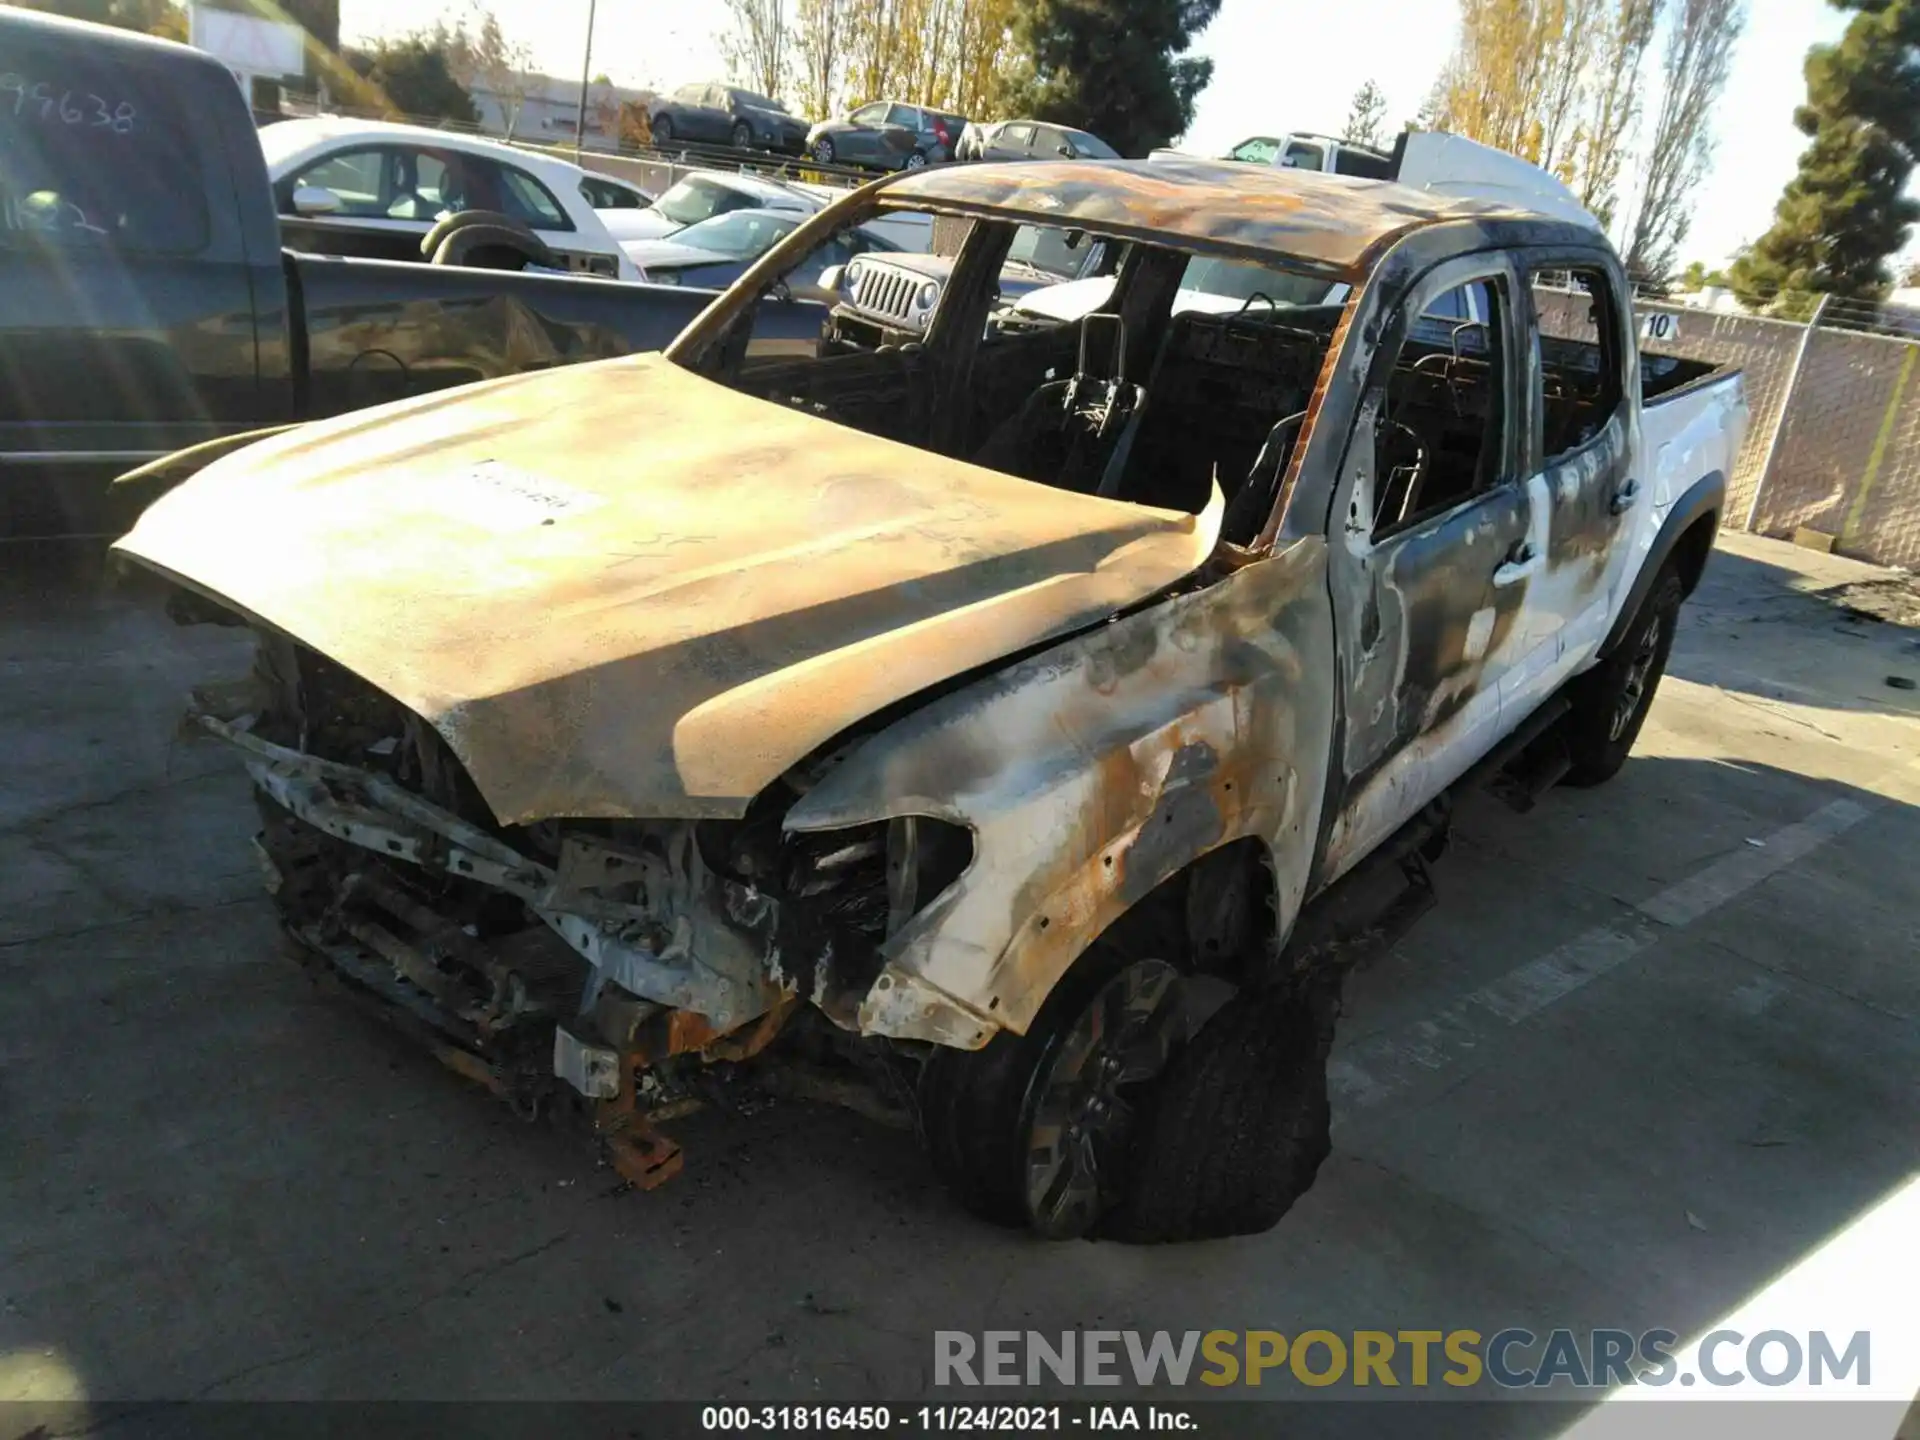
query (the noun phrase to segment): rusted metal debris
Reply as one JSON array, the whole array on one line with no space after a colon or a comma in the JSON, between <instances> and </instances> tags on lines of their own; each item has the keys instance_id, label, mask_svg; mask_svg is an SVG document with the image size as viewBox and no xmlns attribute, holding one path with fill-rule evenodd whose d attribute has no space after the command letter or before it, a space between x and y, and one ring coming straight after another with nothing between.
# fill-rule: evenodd
<instances>
[{"instance_id":1,"label":"rusted metal debris","mask_svg":"<svg viewBox=\"0 0 1920 1440\"><path fill-rule=\"evenodd\" d=\"M1003 163L932 167L889 181L881 192L888 206L903 209L1015 215L1024 221L1144 238L1163 244L1213 246L1259 258L1323 266L1349 280L1359 278L1380 249L1412 228L1445 220L1512 215L1510 207L1430 194L1385 181L1284 168L1198 160L1113 161L1059 161L1040 165Z\"/></svg>"}]
</instances>

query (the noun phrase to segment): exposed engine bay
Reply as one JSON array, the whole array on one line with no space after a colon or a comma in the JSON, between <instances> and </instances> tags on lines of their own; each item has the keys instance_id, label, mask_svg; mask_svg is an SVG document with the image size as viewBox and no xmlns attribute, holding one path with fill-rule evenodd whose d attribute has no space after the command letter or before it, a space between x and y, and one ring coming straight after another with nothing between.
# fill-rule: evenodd
<instances>
[{"instance_id":1,"label":"exposed engine bay","mask_svg":"<svg viewBox=\"0 0 1920 1440\"><path fill-rule=\"evenodd\" d=\"M806 1003L842 1027L857 1030L857 1006L877 975L883 940L968 865L972 842L965 828L915 816L827 834L783 833L783 814L838 757L831 754L784 777L741 820L555 821L501 828L443 738L425 721L320 654L283 637L263 633L248 684L198 695L197 724L243 750L263 823L256 844L289 933L332 973L430 1033L442 1058L532 1116L548 1106L558 1081L614 1110L630 1142L646 1133L647 1145L610 1150L630 1180L651 1185L664 1177L660 1138L645 1130L647 1112L687 1101L673 1074L675 1061L743 1060L770 1042ZM635 1108L636 1086L653 1102Z\"/></svg>"}]
</instances>

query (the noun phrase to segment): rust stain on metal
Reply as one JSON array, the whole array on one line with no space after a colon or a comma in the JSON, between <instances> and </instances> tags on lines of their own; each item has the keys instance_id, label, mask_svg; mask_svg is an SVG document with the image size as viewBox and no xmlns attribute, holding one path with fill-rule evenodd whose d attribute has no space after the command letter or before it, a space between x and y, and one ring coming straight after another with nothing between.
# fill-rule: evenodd
<instances>
[{"instance_id":1,"label":"rust stain on metal","mask_svg":"<svg viewBox=\"0 0 1920 1440\"><path fill-rule=\"evenodd\" d=\"M672 1056L696 1053L709 1060L741 1061L753 1057L776 1038L798 1004L798 996L788 993L749 1026L723 1029L698 1012L683 1009L664 1011L646 1021L628 1058L638 1068L649 1068Z\"/></svg>"},{"instance_id":2,"label":"rust stain on metal","mask_svg":"<svg viewBox=\"0 0 1920 1440\"><path fill-rule=\"evenodd\" d=\"M877 194L888 207L1016 217L1026 222L1148 236L1158 243L1185 244L1308 262L1356 279L1396 237L1419 226L1451 219L1495 217L1515 212L1497 205L1434 195L1388 182L1325 173L1204 160L1104 162L1062 161L1044 164L983 164L929 168L887 183Z\"/></svg>"},{"instance_id":3,"label":"rust stain on metal","mask_svg":"<svg viewBox=\"0 0 1920 1440\"><path fill-rule=\"evenodd\" d=\"M1334 695L1333 638L1325 604L1326 544L1313 538L1237 568L1216 582L1068 642L930 705L869 741L788 814L791 830L826 829L908 813L936 816L973 829L976 859L960 879L886 943L885 966L858 1012L861 1031L974 1048L1002 1027L1023 1032L1061 972L1140 896L1202 853L1243 837L1256 837L1271 850L1283 916L1304 897L1331 733Z\"/></svg>"},{"instance_id":4,"label":"rust stain on metal","mask_svg":"<svg viewBox=\"0 0 1920 1440\"><path fill-rule=\"evenodd\" d=\"M595 1108L594 1123L611 1165L628 1181L640 1190L653 1190L678 1175L684 1167L684 1154L679 1144L659 1130L637 1106L635 1078L630 1068L622 1073L620 1094L616 1098L600 1101Z\"/></svg>"},{"instance_id":5,"label":"rust stain on metal","mask_svg":"<svg viewBox=\"0 0 1920 1440\"><path fill-rule=\"evenodd\" d=\"M962 670L1096 621L1191 573L1215 539L1193 515L1061 492L873 436L715 385L653 355L503 381L291 432L217 464L149 510L119 548L319 649L435 724L503 824L549 817L737 816L765 785L852 722ZM278 536L274 545L230 545L235 532Z\"/></svg>"},{"instance_id":6,"label":"rust stain on metal","mask_svg":"<svg viewBox=\"0 0 1920 1440\"><path fill-rule=\"evenodd\" d=\"M1359 311L1363 291L1356 291L1341 311L1330 339L1306 411L1306 415L1288 461L1286 472L1278 491L1276 502L1260 532L1253 548L1264 551L1272 546L1298 486L1301 470L1312 448L1314 438L1331 389L1340 371L1354 317Z\"/></svg>"}]
</instances>

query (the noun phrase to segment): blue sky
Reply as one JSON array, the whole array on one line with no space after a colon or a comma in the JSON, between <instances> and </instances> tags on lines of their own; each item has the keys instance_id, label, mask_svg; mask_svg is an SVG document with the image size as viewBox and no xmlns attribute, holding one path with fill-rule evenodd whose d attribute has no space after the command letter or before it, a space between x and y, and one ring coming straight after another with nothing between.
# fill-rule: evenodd
<instances>
[{"instance_id":1,"label":"blue sky","mask_svg":"<svg viewBox=\"0 0 1920 1440\"><path fill-rule=\"evenodd\" d=\"M1196 48L1216 61L1213 83L1202 95L1187 145L1213 153L1250 134L1283 130L1339 130L1354 91L1370 77L1386 91L1395 123L1415 113L1452 44L1457 6L1450 0L1228 0ZM1717 120L1718 147L1712 172L1700 192L1685 257L1718 262L1766 229L1781 188L1791 176L1803 142L1790 117L1805 91L1800 68L1809 45L1838 37L1849 17L1819 0L1750 0L1750 18ZM716 40L727 22L725 0L598 0L593 67L628 85L670 85L723 73ZM539 68L564 76L579 72L589 0L491 0L507 33L531 46ZM460 10L467 0L341 0L343 33L350 37L402 32Z\"/></svg>"}]
</instances>

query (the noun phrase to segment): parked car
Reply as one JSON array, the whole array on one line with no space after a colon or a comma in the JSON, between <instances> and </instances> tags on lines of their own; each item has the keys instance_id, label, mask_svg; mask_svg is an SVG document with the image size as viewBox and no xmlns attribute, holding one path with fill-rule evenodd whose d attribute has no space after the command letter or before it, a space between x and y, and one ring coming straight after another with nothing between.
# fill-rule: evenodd
<instances>
[{"instance_id":1,"label":"parked car","mask_svg":"<svg viewBox=\"0 0 1920 1440\"><path fill-rule=\"evenodd\" d=\"M921 338L931 324L956 263L954 256L910 253L866 257L848 267L836 289L841 299L835 318L842 330L872 344ZM989 329L997 332L1025 313L1027 304L1062 291L1083 294L1081 286L1096 287L1082 313L1096 309L1111 295L1112 277L1122 247L1052 226L1024 225L1016 229L997 275Z\"/></svg>"},{"instance_id":2,"label":"parked car","mask_svg":"<svg viewBox=\"0 0 1920 1440\"><path fill-rule=\"evenodd\" d=\"M566 269L616 278L633 278L618 246L580 187L587 174L580 167L542 153L425 127L341 118L292 119L258 131L287 245L306 252L395 260L422 260L421 242L443 216L471 210L503 215L533 230Z\"/></svg>"},{"instance_id":3,"label":"parked car","mask_svg":"<svg viewBox=\"0 0 1920 1440\"><path fill-rule=\"evenodd\" d=\"M688 84L653 102L650 108L652 144L666 148L677 142L696 142L728 145L741 150L753 148L798 155L802 152L809 128L804 120L790 113L780 102L739 87L720 83Z\"/></svg>"},{"instance_id":4,"label":"parked car","mask_svg":"<svg viewBox=\"0 0 1920 1440\"><path fill-rule=\"evenodd\" d=\"M635 185L601 174L590 172L584 174L580 182L580 192L590 206L597 211L635 211L650 208L656 199L655 195Z\"/></svg>"},{"instance_id":5,"label":"parked car","mask_svg":"<svg viewBox=\"0 0 1920 1440\"><path fill-rule=\"evenodd\" d=\"M1234 148L1241 162L1309 170L1329 170L1366 179L1391 180L1431 195L1508 204L1590 229L1601 227L1559 178L1508 153L1438 131L1401 135L1389 152L1316 136L1250 141ZM1009 303L992 320L997 329L1017 328L1027 321L1054 323L1078 320L1106 308L1113 292L1115 251L1099 242L1084 246L1077 234L1031 225L1016 231L1002 279L1001 298ZM1216 260L1186 273L1172 303L1175 315L1196 309L1220 314L1260 306L1335 304L1347 297L1347 284L1296 275L1279 284L1263 267ZM920 314L898 314L899 288L873 284L848 300L873 324L909 330L933 312L929 303ZM935 257L915 267L922 278L944 286L953 260ZM1459 319L1475 319L1471 294L1444 298L1438 304L1464 306ZM1190 161L1194 157L1163 148L1149 157L1153 163ZM1050 274L1055 280L1036 284L1014 268L1020 264Z\"/></svg>"},{"instance_id":6,"label":"parked car","mask_svg":"<svg viewBox=\"0 0 1920 1440\"><path fill-rule=\"evenodd\" d=\"M603 213L602 220L619 243L660 238L717 215L740 210L778 210L802 217L822 208L826 200L797 186L756 176L716 171L703 171L685 176L663 192L648 210Z\"/></svg>"},{"instance_id":7,"label":"parked car","mask_svg":"<svg viewBox=\"0 0 1920 1440\"><path fill-rule=\"evenodd\" d=\"M970 161L986 160L1003 161L1071 159L1119 159L1118 153L1097 137L1085 131L1035 120L1015 120L986 123L969 123L960 139L955 158Z\"/></svg>"},{"instance_id":8,"label":"parked car","mask_svg":"<svg viewBox=\"0 0 1920 1440\"><path fill-rule=\"evenodd\" d=\"M0 104L0 196L10 220L0 232L0 535L79 533L125 528L122 505L109 497L112 476L198 446L186 469L253 432L509 374L661 347L708 298L602 279L315 256L285 250L275 197L250 111L229 70L199 50L114 29L0 6L0 54L28 86L56 76L62 90L111 102L108 124ZM776 305L767 323L817 335L819 309ZM553 194L579 195L556 179Z\"/></svg>"},{"instance_id":9,"label":"parked car","mask_svg":"<svg viewBox=\"0 0 1920 1440\"><path fill-rule=\"evenodd\" d=\"M787 238L658 355L538 375L312 427L229 456L157 503L117 550L259 638L250 681L203 692L190 722L232 747L255 783L269 891L310 965L402 1019L455 1069L529 1111L578 1097L623 1176L652 1187L683 1160L658 1123L700 1090L699 1071L783 1047L910 1110L937 1170L974 1212L1047 1235L1170 1241L1266 1229L1308 1188L1331 1146L1328 1066L1344 980L1430 908L1455 796L1489 778L1522 809L1554 782L1600 784L1625 764L1660 681L1682 605L1706 566L1747 418L1740 375L1698 365L1678 384L1641 367L1625 270L1597 228L1336 175L1208 162L1062 162L933 170L861 188ZM810 344L765 332L760 310L827 238L899 208L971 221L938 313L917 343L863 344L832 309ZM1128 247L1108 309L1026 334L987 334L995 273L1021 224ZM1259 264L1277 289L1341 278L1339 303L1170 314L1167 302L1192 266ZM1543 333L1529 292L1540 276L1569 277L1589 298L1591 341ZM1421 333L1420 317L1460 290L1485 319L1479 346Z\"/></svg>"},{"instance_id":10,"label":"parked car","mask_svg":"<svg viewBox=\"0 0 1920 1440\"><path fill-rule=\"evenodd\" d=\"M1464 197L1506 203L1589 227L1599 224L1567 185L1551 174L1515 155L1463 137L1438 131L1402 131L1386 150L1308 132L1253 137L1233 147L1224 158L1238 163L1346 175L1363 179L1386 180L1436 196ZM1149 159L1192 159L1181 151L1166 149L1153 151Z\"/></svg>"},{"instance_id":11,"label":"parked car","mask_svg":"<svg viewBox=\"0 0 1920 1440\"><path fill-rule=\"evenodd\" d=\"M806 152L818 162L886 170L909 170L949 160L967 124L965 117L897 102L880 101L858 107L844 118L818 122L806 135Z\"/></svg>"},{"instance_id":12,"label":"parked car","mask_svg":"<svg viewBox=\"0 0 1920 1440\"><path fill-rule=\"evenodd\" d=\"M645 282L721 289L735 281L753 262L797 227L805 217L790 211L742 209L719 214L655 240L629 242L626 249ZM892 252L898 245L880 235L856 229L822 246L807 266L789 277L789 293L828 302L838 297L822 285L822 273L871 252Z\"/></svg>"}]
</instances>

